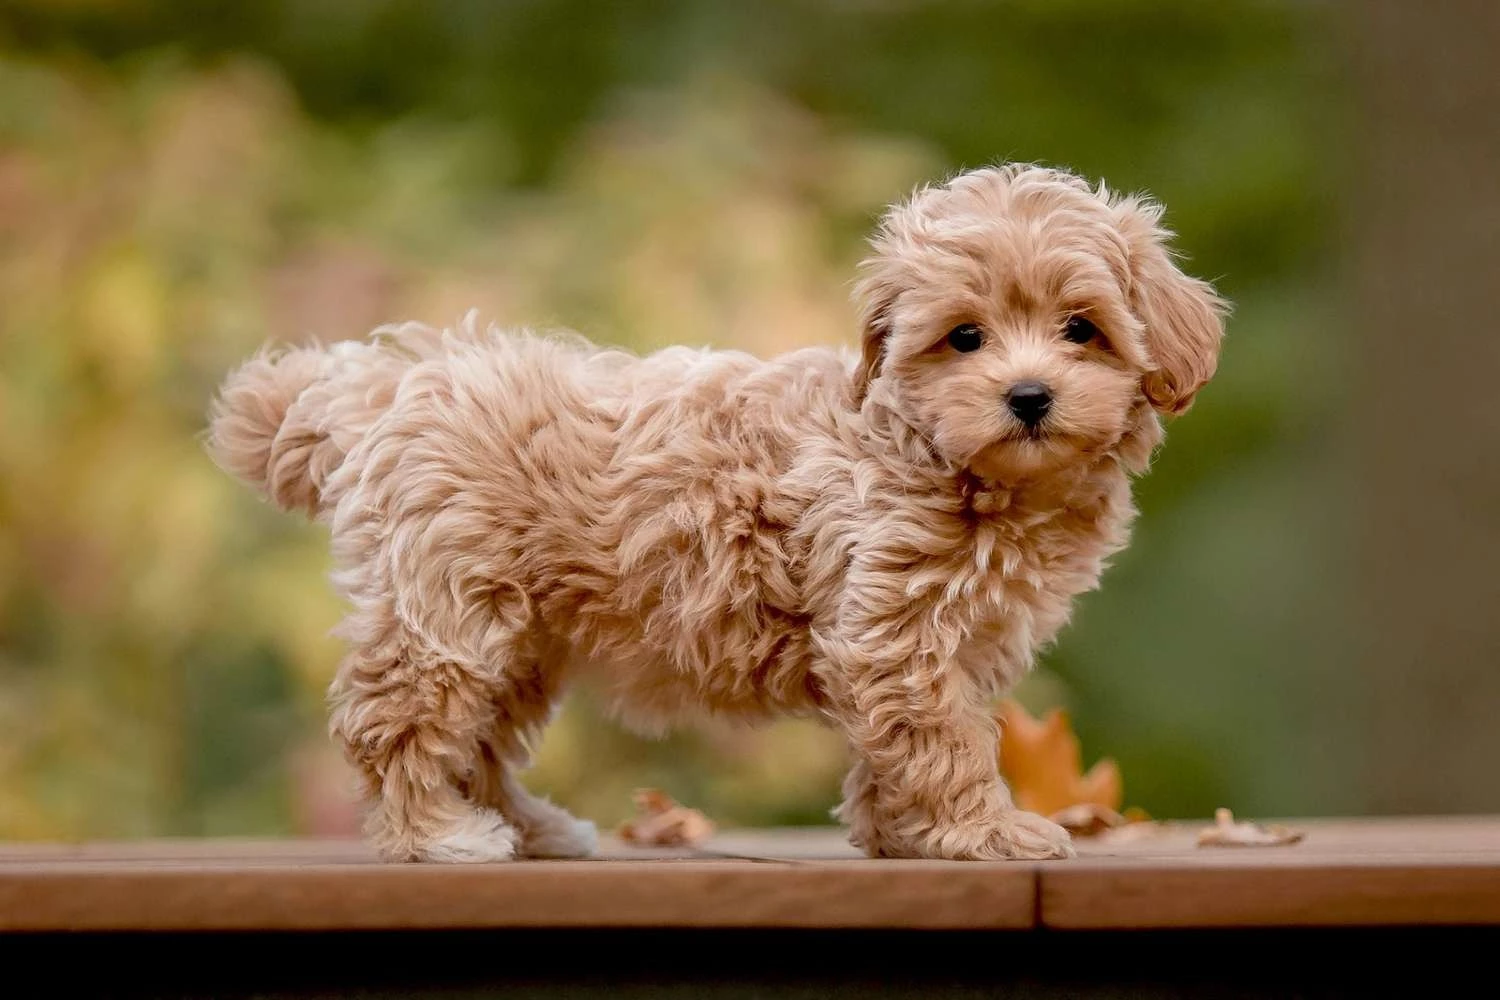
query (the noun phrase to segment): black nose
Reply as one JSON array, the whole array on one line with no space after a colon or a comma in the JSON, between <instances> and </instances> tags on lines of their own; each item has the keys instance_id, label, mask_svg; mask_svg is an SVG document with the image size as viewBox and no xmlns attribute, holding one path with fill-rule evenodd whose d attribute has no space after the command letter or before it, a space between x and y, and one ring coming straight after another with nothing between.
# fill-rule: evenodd
<instances>
[{"instance_id":1,"label":"black nose","mask_svg":"<svg viewBox=\"0 0 1500 1000\"><path fill-rule=\"evenodd\" d=\"M1011 388L1006 398L1007 405L1016 418L1029 427L1033 427L1040 423L1047 414L1052 404L1053 398L1049 388L1043 382L1031 380L1018 383Z\"/></svg>"}]
</instances>

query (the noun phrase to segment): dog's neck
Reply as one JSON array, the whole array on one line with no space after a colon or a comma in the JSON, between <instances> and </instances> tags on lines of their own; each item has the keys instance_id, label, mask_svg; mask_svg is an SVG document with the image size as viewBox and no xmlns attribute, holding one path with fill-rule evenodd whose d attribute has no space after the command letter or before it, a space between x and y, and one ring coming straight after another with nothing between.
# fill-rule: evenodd
<instances>
[{"instance_id":1,"label":"dog's neck","mask_svg":"<svg viewBox=\"0 0 1500 1000\"><path fill-rule=\"evenodd\" d=\"M1010 484L991 482L964 469L956 475L956 486L966 509L978 517L1037 517L1056 511L1085 508L1094 504L1108 493L1119 476L1117 463L1107 456L1090 461L1087 465L1070 467L1038 478Z\"/></svg>"}]
</instances>

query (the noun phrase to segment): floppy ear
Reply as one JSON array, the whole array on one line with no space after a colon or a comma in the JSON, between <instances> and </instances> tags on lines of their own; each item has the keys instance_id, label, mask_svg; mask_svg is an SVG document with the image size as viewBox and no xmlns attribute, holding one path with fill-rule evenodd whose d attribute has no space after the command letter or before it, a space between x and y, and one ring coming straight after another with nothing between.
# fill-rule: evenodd
<instances>
[{"instance_id":1,"label":"floppy ear","mask_svg":"<svg viewBox=\"0 0 1500 1000\"><path fill-rule=\"evenodd\" d=\"M1150 404L1163 413L1180 414L1190 406L1196 393L1214 374L1229 304L1218 296L1210 284L1184 274L1174 262L1166 243L1173 234L1161 226L1162 208L1154 202L1131 197L1116 204L1120 227L1129 247L1129 296L1133 310L1144 325L1144 339L1155 366L1143 379L1143 391Z\"/></svg>"},{"instance_id":2,"label":"floppy ear","mask_svg":"<svg viewBox=\"0 0 1500 1000\"><path fill-rule=\"evenodd\" d=\"M865 264L866 274L855 287L854 296L858 309L861 328L861 357L852 379L852 401L856 409L862 405L871 383L878 375L885 356L887 341L891 332L891 312L900 289L892 268L873 258Z\"/></svg>"}]
</instances>

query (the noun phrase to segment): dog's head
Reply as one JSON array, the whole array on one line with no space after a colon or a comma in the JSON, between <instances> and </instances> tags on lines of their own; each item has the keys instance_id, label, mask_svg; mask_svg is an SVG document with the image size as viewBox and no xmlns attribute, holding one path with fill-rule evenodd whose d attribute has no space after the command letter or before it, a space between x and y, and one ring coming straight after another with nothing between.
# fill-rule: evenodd
<instances>
[{"instance_id":1,"label":"dog's head","mask_svg":"<svg viewBox=\"0 0 1500 1000\"><path fill-rule=\"evenodd\" d=\"M1024 481L1109 452L1157 412L1182 413L1215 370L1226 305L1207 283L1184 275L1172 260L1158 204L1139 197L1121 197L1057 170L1019 164L964 173L941 187L925 189L884 217L856 292L863 328L862 358L853 378L856 402L872 396L896 409L925 435L944 458L994 482Z\"/></svg>"}]
</instances>

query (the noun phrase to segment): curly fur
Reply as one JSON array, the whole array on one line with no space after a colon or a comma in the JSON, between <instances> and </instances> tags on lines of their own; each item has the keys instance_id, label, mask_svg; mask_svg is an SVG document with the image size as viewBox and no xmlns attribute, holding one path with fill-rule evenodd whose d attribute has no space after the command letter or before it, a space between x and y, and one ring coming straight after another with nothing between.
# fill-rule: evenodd
<instances>
[{"instance_id":1,"label":"curly fur","mask_svg":"<svg viewBox=\"0 0 1500 1000\"><path fill-rule=\"evenodd\" d=\"M603 686L626 721L652 731L690 717L817 713L847 734L855 759L838 814L871 855L965 859L1042 858L1069 854L1064 831L1015 807L998 773L989 699L1024 673L1125 539L1133 514L1128 477L1143 470L1161 435L1157 412L1181 412L1213 371L1224 307L1207 285L1181 274L1167 253L1158 207L1044 168L1008 166L971 172L919 193L884 218L858 290L864 334L862 357L811 348L766 361L736 352L673 348L645 357L599 350L582 341L479 329L473 316L449 332L413 325L380 329L372 340L260 356L230 376L214 409L209 443L221 464L286 509L306 510L331 526L339 587L353 607L339 631L350 647L331 689L332 729L365 779L372 840L389 859L468 861L589 853L593 828L524 790L515 774L568 684L585 677ZM1056 403L1037 433L1026 431L1002 402L1019 379L1046 380ZM961 355L946 344L947 331L964 322L984 329L983 348ZM1062 340L1061 327L1075 313L1092 319L1102 336L1086 346Z\"/></svg>"}]
</instances>

